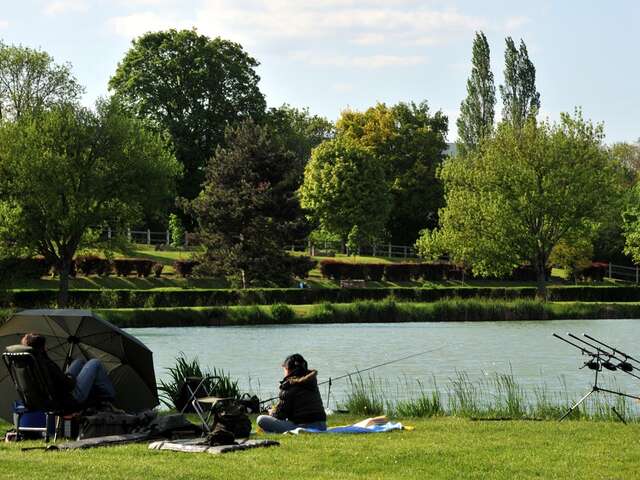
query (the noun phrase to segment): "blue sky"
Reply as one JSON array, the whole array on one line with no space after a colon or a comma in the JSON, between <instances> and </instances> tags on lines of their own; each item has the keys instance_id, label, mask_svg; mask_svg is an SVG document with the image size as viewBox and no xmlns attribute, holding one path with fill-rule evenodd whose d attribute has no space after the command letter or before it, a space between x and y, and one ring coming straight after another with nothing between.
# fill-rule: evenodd
<instances>
[{"instance_id":1,"label":"blue sky","mask_svg":"<svg viewBox=\"0 0 640 480\"><path fill-rule=\"evenodd\" d=\"M504 37L524 38L536 68L544 118L557 119L560 112L582 107L585 117L604 123L608 142L634 141L640 137L638 80L640 65L636 59L640 36L640 2L629 0L610 2L591 0L541 1L335 0L21 0L0 0L0 38L7 43L17 43L46 50L59 62L70 62L79 81L86 86L85 103L90 104L98 97L108 94L107 83L133 38L149 30L196 27L200 33L239 41L260 63L261 87L271 107L287 102L335 120L344 108L364 109L380 101L389 103L427 100L433 110L441 109L450 117L450 140L456 140L455 121L470 69L471 45L475 30L483 30L489 39L496 84L502 81Z\"/></svg>"}]
</instances>

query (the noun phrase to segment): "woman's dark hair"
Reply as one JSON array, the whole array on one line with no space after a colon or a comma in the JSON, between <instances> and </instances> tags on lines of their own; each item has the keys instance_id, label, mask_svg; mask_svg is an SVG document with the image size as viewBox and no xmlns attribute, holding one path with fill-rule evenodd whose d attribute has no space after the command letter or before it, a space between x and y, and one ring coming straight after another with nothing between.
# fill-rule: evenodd
<instances>
[{"instance_id":1,"label":"woman's dark hair","mask_svg":"<svg viewBox=\"0 0 640 480\"><path fill-rule=\"evenodd\" d=\"M286 368L290 372L308 372L308 366L306 360L300 354L296 353L287 357L283 363L282 366Z\"/></svg>"},{"instance_id":2,"label":"woman's dark hair","mask_svg":"<svg viewBox=\"0 0 640 480\"><path fill-rule=\"evenodd\" d=\"M46 340L44 336L34 333L27 333L21 340L22 345L31 347L35 350L40 351L45 351L45 346Z\"/></svg>"}]
</instances>

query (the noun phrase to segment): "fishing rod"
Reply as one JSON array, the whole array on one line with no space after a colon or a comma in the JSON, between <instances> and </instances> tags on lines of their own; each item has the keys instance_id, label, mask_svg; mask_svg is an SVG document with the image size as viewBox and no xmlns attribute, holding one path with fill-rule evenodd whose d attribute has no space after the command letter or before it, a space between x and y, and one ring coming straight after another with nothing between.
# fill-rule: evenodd
<instances>
[{"instance_id":1,"label":"fishing rod","mask_svg":"<svg viewBox=\"0 0 640 480\"><path fill-rule=\"evenodd\" d=\"M635 378L640 380L640 376L633 373L628 367L628 362L624 359L620 358L613 353L602 349L571 333L567 333L568 336L583 343L593 349L597 352L598 357L608 357L608 359L599 359L599 363L605 368L611 371L619 370ZM618 365L611 363L612 359L619 361Z\"/></svg>"},{"instance_id":2,"label":"fishing rod","mask_svg":"<svg viewBox=\"0 0 640 480\"><path fill-rule=\"evenodd\" d=\"M318 386L328 384L330 389L333 382L339 380L356 375L398 362L430 353L440 350L449 345L446 344L439 347L412 354L362 369L358 369L355 371L336 377L330 377L328 380L318 383ZM270 402L279 398L280 397L276 396L259 402L262 404Z\"/></svg>"},{"instance_id":3,"label":"fishing rod","mask_svg":"<svg viewBox=\"0 0 640 480\"><path fill-rule=\"evenodd\" d=\"M632 356L613 347L583 332L583 336L611 350L615 353L621 356L625 357L624 367L629 369L630 372L634 367L628 364L627 360L631 360L636 363L640 365L640 361L636 359ZM625 369L621 367L621 369Z\"/></svg>"}]
</instances>

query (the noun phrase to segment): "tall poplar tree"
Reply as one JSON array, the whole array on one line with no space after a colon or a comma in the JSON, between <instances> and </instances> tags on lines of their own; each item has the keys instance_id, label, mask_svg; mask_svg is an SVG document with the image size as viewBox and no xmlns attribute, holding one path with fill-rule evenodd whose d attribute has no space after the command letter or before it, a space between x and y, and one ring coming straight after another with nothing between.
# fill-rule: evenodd
<instances>
[{"instance_id":1,"label":"tall poplar tree","mask_svg":"<svg viewBox=\"0 0 640 480\"><path fill-rule=\"evenodd\" d=\"M495 90L494 79L490 64L490 48L484 32L477 32L473 43L472 60L472 71L467 83L467 96L461 104L460 113L457 123L459 140L458 147L462 153L475 149L481 140L491 134L493 128L495 108Z\"/></svg>"},{"instance_id":2,"label":"tall poplar tree","mask_svg":"<svg viewBox=\"0 0 640 480\"><path fill-rule=\"evenodd\" d=\"M536 114L540 107L540 94L536 89L535 80L536 74L535 67L529 58L525 43L521 40L518 50L511 37L506 37L504 80L505 84L500 86L500 91L503 101L503 120L507 121L517 128L522 128L528 117Z\"/></svg>"}]
</instances>

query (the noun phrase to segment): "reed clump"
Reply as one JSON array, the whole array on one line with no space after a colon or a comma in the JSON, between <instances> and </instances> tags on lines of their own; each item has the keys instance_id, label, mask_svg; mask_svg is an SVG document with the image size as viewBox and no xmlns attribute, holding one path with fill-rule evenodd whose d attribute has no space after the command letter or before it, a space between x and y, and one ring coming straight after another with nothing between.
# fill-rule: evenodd
<instances>
[{"instance_id":1,"label":"reed clump","mask_svg":"<svg viewBox=\"0 0 640 480\"><path fill-rule=\"evenodd\" d=\"M353 376L350 380L350 390L347 394L343 407L353 414L370 416L383 414L402 417L419 417L452 416L482 420L500 419L527 420L557 420L578 400L567 393L566 385L562 384L563 391L552 392L544 383L529 393L517 382L512 373L495 373L475 381L465 372L456 372L443 391L434 383L428 388L418 381L418 393L409 398L397 399L390 388L373 377ZM568 420L620 421L618 414L628 422L640 422L639 409L626 398L617 396L612 398L605 395L593 395L570 415ZM399 380L395 392L406 391L411 387L406 380Z\"/></svg>"}]
</instances>

